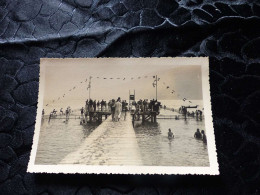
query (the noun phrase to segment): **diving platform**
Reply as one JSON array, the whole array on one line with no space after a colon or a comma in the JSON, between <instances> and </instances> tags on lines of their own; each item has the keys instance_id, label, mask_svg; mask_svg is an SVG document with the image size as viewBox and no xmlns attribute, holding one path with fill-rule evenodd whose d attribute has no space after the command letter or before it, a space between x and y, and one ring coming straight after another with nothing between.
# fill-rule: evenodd
<instances>
[{"instance_id":1,"label":"diving platform","mask_svg":"<svg viewBox=\"0 0 260 195\"><path fill-rule=\"evenodd\" d=\"M118 122L112 122L112 116L108 116L107 119L102 122L83 142L80 147L76 151L69 154L59 163L61 164L102 165L142 165L141 154L140 156L139 148L133 127L131 117L129 113L127 113L125 119L121 118Z\"/></svg>"}]
</instances>

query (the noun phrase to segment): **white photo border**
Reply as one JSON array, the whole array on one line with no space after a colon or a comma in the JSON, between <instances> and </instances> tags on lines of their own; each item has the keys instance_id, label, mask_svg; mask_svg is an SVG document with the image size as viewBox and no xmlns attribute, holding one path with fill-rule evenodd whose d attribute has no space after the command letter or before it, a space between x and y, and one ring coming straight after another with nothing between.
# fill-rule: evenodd
<instances>
[{"instance_id":1,"label":"white photo border","mask_svg":"<svg viewBox=\"0 0 260 195\"><path fill-rule=\"evenodd\" d=\"M73 174L77 173L84 174L144 174L152 175L154 174L163 175L165 174L170 175L184 175L188 174L201 175L219 175L219 168L217 158L217 154L216 149L212 115L211 102L210 90L209 75L209 57L166 57L171 60L173 65L201 65L202 77L202 87L205 121L205 126L207 133L207 143L209 162L209 167L201 167L191 166L189 167L181 166L115 166L99 165L101 166L91 165L82 165L74 164L70 165L66 164L52 165L39 165L35 164L35 161L37 150L40 133L41 119L41 113L43 106L43 102L45 82L45 61L53 59L58 60L56 59L64 60L69 59L71 60L72 58L40 58L40 76L39 83L38 104L35 128L35 131L33 139L33 143L30 158L27 169L27 172L34 173L62 173ZM128 60L135 59L148 59L150 60L154 58L119 58L122 59ZM88 58L73 58L75 60L83 59L87 60ZM157 59L157 57L153 57Z\"/></svg>"}]
</instances>

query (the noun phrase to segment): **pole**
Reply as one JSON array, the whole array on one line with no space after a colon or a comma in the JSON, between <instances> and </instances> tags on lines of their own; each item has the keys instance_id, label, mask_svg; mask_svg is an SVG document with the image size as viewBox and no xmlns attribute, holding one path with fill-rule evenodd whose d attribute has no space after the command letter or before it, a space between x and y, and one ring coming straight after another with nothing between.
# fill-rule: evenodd
<instances>
[{"instance_id":1,"label":"pole","mask_svg":"<svg viewBox=\"0 0 260 195\"><path fill-rule=\"evenodd\" d=\"M157 99L157 74L156 76L156 101Z\"/></svg>"},{"instance_id":2,"label":"pole","mask_svg":"<svg viewBox=\"0 0 260 195\"><path fill-rule=\"evenodd\" d=\"M128 108L130 112L130 89L129 91L129 103Z\"/></svg>"},{"instance_id":3,"label":"pole","mask_svg":"<svg viewBox=\"0 0 260 195\"><path fill-rule=\"evenodd\" d=\"M88 85L89 89L89 99L90 101L91 89L91 79L92 77L90 75L89 80L89 87Z\"/></svg>"}]
</instances>

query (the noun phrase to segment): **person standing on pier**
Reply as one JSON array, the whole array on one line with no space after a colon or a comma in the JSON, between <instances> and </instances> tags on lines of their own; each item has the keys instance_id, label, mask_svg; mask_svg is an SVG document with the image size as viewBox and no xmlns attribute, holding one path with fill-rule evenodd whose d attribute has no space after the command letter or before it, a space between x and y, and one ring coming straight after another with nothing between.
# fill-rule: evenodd
<instances>
[{"instance_id":1,"label":"person standing on pier","mask_svg":"<svg viewBox=\"0 0 260 195\"><path fill-rule=\"evenodd\" d=\"M110 107L111 107L112 121L115 121L115 101L116 100L112 99Z\"/></svg>"},{"instance_id":2,"label":"person standing on pier","mask_svg":"<svg viewBox=\"0 0 260 195\"><path fill-rule=\"evenodd\" d=\"M84 108L82 107L80 111L81 111L81 118L83 116L84 112Z\"/></svg>"},{"instance_id":3,"label":"person standing on pier","mask_svg":"<svg viewBox=\"0 0 260 195\"><path fill-rule=\"evenodd\" d=\"M94 100L93 104L94 110L95 113L96 111L96 107L97 103L96 105L96 100Z\"/></svg>"},{"instance_id":4,"label":"person standing on pier","mask_svg":"<svg viewBox=\"0 0 260 195\"><path fill-rule=\"evenodd\" d=\"M97 108L99 112L99 110L100 102L98 100L97 104Z\"/></svg>"},{"instance_id":5,"label":"person standing on pier","mask_svg":"<svg viewBox=\"0 0 260 195\"><path fill-rule=\"evenodd\" d=\"M102 98L101 105L101 111L103 111L104 105L104 100Z\"/></svg>"},{"instance_id":6,"label":"person standing on pier","mask_svg":"<svg viewBox=\"0 0 260 195\"><path fill-rule=\"evenodd\" d=\"M122 106L120 97L118 97L117 102L115 104L115 121L119 121L121 116Z\"/></svg>"}]
</instances>

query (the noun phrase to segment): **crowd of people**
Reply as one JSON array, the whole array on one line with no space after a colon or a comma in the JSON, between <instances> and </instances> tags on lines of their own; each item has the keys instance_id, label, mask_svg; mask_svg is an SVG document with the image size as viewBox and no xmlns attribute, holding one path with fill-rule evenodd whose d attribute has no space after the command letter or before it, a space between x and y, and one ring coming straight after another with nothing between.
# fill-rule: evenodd
<instances>
[{"instance_id":1,"label":"crowd of people","mask_svg":"<svg viewBox=\"0 0 260 195\"><path fill-rule=\"evenodd\" d=\"M148 99L143 99L145 100L140 99L140 100L136 102L137 101L133 101L132 104L133 107L134 105L136 113L137 112L140 111L142 112L151 111L159 112L159 109L161 105L161 103L156 100L153 99L153 100L148 101Z\"/></svg>"},{"instance_id":2,"label":"crowd of people","mask_svg":"<svg viewBox=\"0 0 260 195\"><path fill-rule=\"evenodd\" d=\"M60 108L59 116L60 115L64 115L66 116L66 120L68 120L70 115L72 111L70 107L71 106L68 106L65 111L64 113L63 108ZM50 112L49 117L49 121L53 118L54 118L59 114L57 114L58 112L55 108ZM45 110L43 108L42 113L42 118L43 118L45 114Z\"/></svg>"},{"instance_id":3,"label":"crowd of people","mask_svg":"<svg viewBox=\"0 0 260 195\"><path fill-rule=\"evenodd\" d=\"M81 111L82 115L84 112L89 112L104 111L111 112L113 105L119 100L122 105L122 109L126 109L128 104L126 101L127 100L121 100L120 96L117 100L116 102L115 99L109 100L108 102L102 99L101 101L92 100L92 99L86 101L85 107L85 111L83 107L82 107Z\"/></svg>"},{"instance_id":4,"label":"crowd of people","mask_svg":"<svg viewBox=\"0 0 260 195\"><path fill-rule=\"evenodd\" d=\"M119 98L118 96L117 100L113 99L108 101L108 102L103 100L99 101L94 100L94 101L91 99L86 101L85 108L83 106L81 109L81 114L83 117L84 113L86 118L89 113L90 118L93 118L95 114L95 112L111 112L113 122L114 121L119 121L121 117L121 113L123 112L125 113L124 118L128 109L127 110L128 102L127 104L126 100L121 100L120 96Z\"/></svg>"},{"instance_id":5,"label":"crowd of people","mask_svg":"<svg viewBox=\"0 0 260 195\"><path fill-rule=\"evenodd\" d=\"M184 115L185 119L187 117L192 117L192 118L196 117L196 120L202 120L202 118L203 112L201 110L197 110L194 112L195 111L190 112L186 109L188 108L184 106L181 106L179 109L179 113Z\"/></svg>"}]
</instances>

